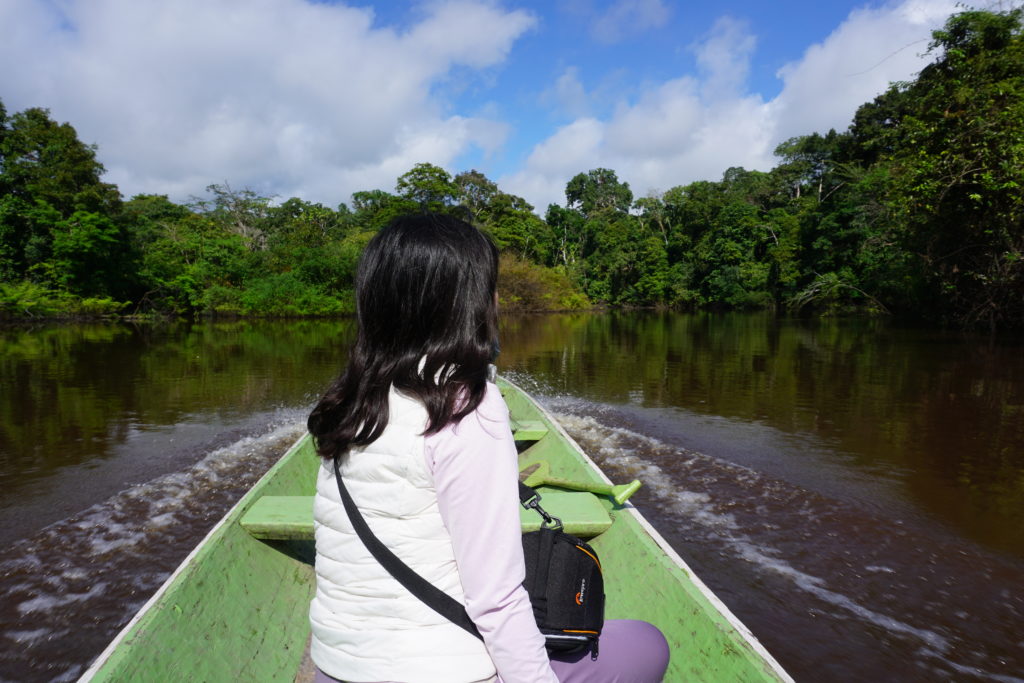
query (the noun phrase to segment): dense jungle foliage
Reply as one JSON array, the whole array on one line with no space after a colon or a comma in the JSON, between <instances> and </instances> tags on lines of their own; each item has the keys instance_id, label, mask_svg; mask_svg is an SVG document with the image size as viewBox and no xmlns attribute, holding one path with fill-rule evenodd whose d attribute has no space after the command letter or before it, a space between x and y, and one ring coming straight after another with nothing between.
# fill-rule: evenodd
<instances>
[{"instance_id":1,"label":"dense jungle foliage","mask_svg":"<svg viewBox=\"0 0 1024 683\"><path fill-rule=\"evenodd\" d=\"M8 114L0 102L0 317L161 312L176 315L327 315L351 311L354 268L365 242L394 215L426 209L456 213L488 232L503 251L502 302L506 309L575 309L595 304L679 307L778 308L823 312L866 310L991 329L1024 327L1024 48L1021 10L1004 12L968 11L952 16L930 45L932 60L913 81L897 83L858 110L846 132L815 133L787 140L774 151L781 162L769 172L730 168L719 182L699 181L638 199L613 170L600 168L576 175L565 187L565 206L549 205L542 221L525 199L506 193L475 169L455 175L425 162L398 178L394 192L362 190L334 209L293 197L280 203L249 190L211 184L205 197L180 205L161 195L140 195L124 202L116 186L104 182L95 147L80 142L72 125L55 123L44 108Z\"/></svg>"}]
</instances>

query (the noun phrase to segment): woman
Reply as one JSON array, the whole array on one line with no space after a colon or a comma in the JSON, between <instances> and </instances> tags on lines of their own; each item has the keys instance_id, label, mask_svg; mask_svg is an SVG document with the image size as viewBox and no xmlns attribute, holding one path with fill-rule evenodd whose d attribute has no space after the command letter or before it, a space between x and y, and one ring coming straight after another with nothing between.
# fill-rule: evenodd
<instances>
[{"instance_id":1,"label":"woman","mask_svg":"<svg viewBox=\"0 0 1024 683\"><path fill-rule=\"evenodd\" d=\"M314 506L317 586L310 613L313 633L311 652L319 681L448 683L493 680L496 674L506 683L581 680L658 680L667 664L667 648L659 631L641 622L608 622L601 639L600 659L578 656L550 662L525 589L518 509L516 452L509 427L508 411L495 385L486 381L497 338L497 253L491 242L471 225L449 216L425 214L397 219L373 238L361 258L356 285L358 332L347 366L310 415L309 427L322 457ZM409 593L370 554L353 530L341 504L332 465L337 456L346 487L375 535L413 570L466 606L483 642L444 618ZM637 677L636 648L650 648L656 671Z\"/></svg>"}]
</instances>

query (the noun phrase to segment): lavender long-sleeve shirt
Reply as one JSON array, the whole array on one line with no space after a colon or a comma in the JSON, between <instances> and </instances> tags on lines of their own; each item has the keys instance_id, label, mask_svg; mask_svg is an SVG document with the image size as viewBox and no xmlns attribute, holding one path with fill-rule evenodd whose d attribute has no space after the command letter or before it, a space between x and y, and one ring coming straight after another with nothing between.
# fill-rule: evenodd
<instances>
[{"instance_id":1,"label":"lavender long-sleeve shirt","mask_svg":"<svg viewBox=\"0 0 1024 683\"><path fill-rule=\"evenodd\" d=\"M425 462L433 475L441 517L450 535L465 597L467 612L476 625L503 683L558 683L545 651L543 637L538 631L528 596L522 585L525 575L518 504L518 476L517 455L509 424L508 410L496 385L488 383L485 396L478 409L458 423L449 426L425 439Z\"/></svg>"}]
</instances>

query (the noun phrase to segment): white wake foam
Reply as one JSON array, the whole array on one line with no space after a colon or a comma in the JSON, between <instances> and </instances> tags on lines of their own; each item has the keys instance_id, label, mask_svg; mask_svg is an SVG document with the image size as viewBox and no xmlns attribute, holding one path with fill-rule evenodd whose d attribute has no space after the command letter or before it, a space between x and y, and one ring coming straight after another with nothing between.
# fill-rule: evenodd
<instances>
[{"instance_id":1,"label":"white wake foam","mask_svg":"<svg viewBox=\"0 0 1024 683\"><path fill-rule=\"evenodd\" d=\"M829 589L826 580L799 570L782 557L782 552L741 532L734 515L719 511L720 501L713 501L708 493L683 490L676 479L648 459L637 454L638 446L648 453L676 457L676 461L684 465L698 459L714 460L716 466L749 479L759 476L750 469L679 449L651 437L624 428L605 425L592 416L582 416L561 412L555 415L573 437L588 444L588 450L599 464L609 464L643 481L645 488L661 501L660 511L679 516L704 529L709 536L724 543L735 556L765 571L787 579L796 587L820 600L893 633L918 639L928 648L937 653L947 653L950 648L948 640L934 631L913 626L893 617L865 607L849 596Z\"/></svg>"}]
</instances>

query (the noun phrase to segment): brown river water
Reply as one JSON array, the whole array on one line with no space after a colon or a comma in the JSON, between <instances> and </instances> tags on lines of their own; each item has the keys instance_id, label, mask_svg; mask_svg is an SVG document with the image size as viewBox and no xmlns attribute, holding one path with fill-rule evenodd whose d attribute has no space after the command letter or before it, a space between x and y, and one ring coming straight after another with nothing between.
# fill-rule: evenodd
<instances>
[{"instance_id":1,"label":"brown river water","mask_svg":"<svg viewBox=\"0 0 1024 683\"><path fill-rule=\"evenodd\" d=\"M1024 341L899 327L885 320L783 320L763 314L683 314L634 312L506 318L499 369L544 403L615 481L637 477L645 483L633 502L798 681L1024 680ZM354 328L344 320L183 324L10 327L0 329L0 539L7 550L0 560L0 681L73 681L220 516L302 432L305 414L344 359Z\"/></svg>"}]
</instances>

